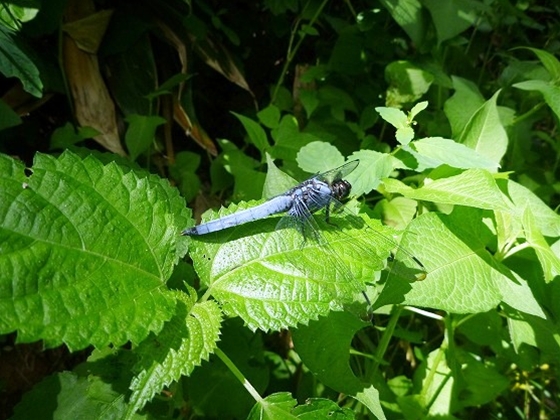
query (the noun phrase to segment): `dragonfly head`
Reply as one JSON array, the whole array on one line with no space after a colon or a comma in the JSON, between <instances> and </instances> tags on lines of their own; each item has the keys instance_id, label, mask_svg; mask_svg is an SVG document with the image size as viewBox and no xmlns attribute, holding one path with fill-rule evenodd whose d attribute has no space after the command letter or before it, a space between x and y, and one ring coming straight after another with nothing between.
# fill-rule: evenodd
<instances>
[{"instance_id":1,"label":"dragonfly head","mask_svg":"<svg viewBox=\"0 0 560 420\"><path fill-rule=\"evenodd\" d=\"M333 197L340 201L348 197L350 193L351 189L351 185L348 181L344 180L335 180L331 185L331 189L333 193Z\"/></svg>"}]
</instances>

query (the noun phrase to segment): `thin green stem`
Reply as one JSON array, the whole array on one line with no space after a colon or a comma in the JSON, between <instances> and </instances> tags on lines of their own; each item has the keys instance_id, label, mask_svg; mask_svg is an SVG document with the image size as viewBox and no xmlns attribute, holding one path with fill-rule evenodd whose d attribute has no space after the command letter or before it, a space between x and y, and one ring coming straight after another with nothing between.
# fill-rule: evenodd
<instances>
[{"instance_id":1,"label":"thin green stem","mask_svg":"<svg viewBox=\"0 0 560 420\"><path fill-rule=\"evenodd\" d=\"M387 350L390 341L394 334L395 329L401 313L404 309L400 306L396 305L393 308L389 322L384 332L378 345L377 350L375 356L375 362L373 363L372 370L375 375L384 356Z\"/></svg>"},{"instance_id":2,"label":"thin green stem","mask_svg":"<svg viewBox=\"0 0 560 420\"><path fill-rule=\"evenodd\" d=\"M259 393L257 391L252 385L244 376L241 372L229 358L224 352L217 348L214 353L217 355L233 374L242 384L245 388L255 400L259 403L263 400Z\"/></svg>"}]
</instances>

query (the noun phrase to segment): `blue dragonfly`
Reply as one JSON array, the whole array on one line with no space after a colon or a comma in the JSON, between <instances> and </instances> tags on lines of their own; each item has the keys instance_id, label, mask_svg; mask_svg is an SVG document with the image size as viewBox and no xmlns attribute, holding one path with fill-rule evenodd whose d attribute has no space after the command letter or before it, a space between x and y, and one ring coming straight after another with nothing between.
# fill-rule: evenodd
<instances>
[{"instance_id":1,"label":"blue dragonfly","mask_svg":"<svg viewBox=\"0 0 560 420\"><path fill-rule=\"evenodd\" d=\"M353 160L335 169L311 177L282 194L278 195L259 205L185 229L182 234L188 236L199 236L217 232L265 218L269 216L281 213L287 213L286 217L282 217L275 230L293 227L303 235L303 242L306 243L309 239L316 244L330 256L329 264L346 279L353 277L349 269L345 267L329 242L321 231L313 214L324 209L327 226L337 226L329 221L331 214L343 208L341 201L348 197L351 191L351 184L344 178L358 167L360 160ZM371 231L361 218L347 211L343 219L354 228L365 228ZM375 232L377 240L381 239L386 247L394 249L398 246L393 240L386 237L382 233ZM371 303L362 285L358 285L369 310ZM346 242L346 247L360 247L353 237ZM361 248L371 250L371 246Z\"/></svg>"}]
</instances>

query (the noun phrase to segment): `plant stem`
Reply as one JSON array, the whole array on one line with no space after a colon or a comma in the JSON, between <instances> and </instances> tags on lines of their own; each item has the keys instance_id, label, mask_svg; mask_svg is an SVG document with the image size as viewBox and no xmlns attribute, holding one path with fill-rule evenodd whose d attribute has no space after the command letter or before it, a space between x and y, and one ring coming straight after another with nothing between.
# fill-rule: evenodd
<instances>
[{"instance_id":1,"label":"plant stem","mask_svg":"<svg viewBox=\"0 0 560 420\"><path fill-rule=\"evenodd\" d=\"M242 373L222 350L216 347L215 353L229 369L233 374L242 384L251 395L258 403L263 400L261 396L248 380L244 377Z\"/></svg>"},{"instance_id":2,"label":"plant stem","mask_svg":"<svg viewBox=\"0 0 560 420\"><path fill-rule=\"evenodd\" d=\"M299 38L295 46L293 46L293 42L298 31L299 24L302 19L298 19L294 28L290 36L287 54L286 55L286 61L285 61L278 81L275 86L274 91L271 98L271 103L275 102L278 92L284 81L284 78L301 45L307 34L304 32L300 33ZM309 22L308 26L313 26L322 11L328 0L324 0L321 4L317 9L315 13ZM309 1L304 8L308 6Z\"/></svg>"}]
</instances>

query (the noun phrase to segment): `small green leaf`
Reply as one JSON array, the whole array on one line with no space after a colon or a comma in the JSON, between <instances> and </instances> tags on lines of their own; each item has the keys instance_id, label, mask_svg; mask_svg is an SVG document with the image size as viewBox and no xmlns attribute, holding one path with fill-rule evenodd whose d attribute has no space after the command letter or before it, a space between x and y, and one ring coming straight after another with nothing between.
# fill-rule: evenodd
<instances>
[{"instance_id":1,"label":"small green leaf","mask_svg":"<svg viewBox=\"0 0 560 420\"><path fill-rule=\"evenodd\" d=\"M167 182L153 175L130 171L126 173L113 162L105 166L93 157L82 159L69 151L56 158L38 153L30 177L25 177L23 164L0 154L0 187L4 195L0 208L0 218L3 222L0 232L1 253L0 264L4 269L0 278L0 332L5 333L18 330L18 341L27 342L43 339L48 347L65 343L73 350L91 345L101 347L111 343L118 346L130 341L134 343L142 341L150 331L159 331L175 309L174 297L167 291L165 284L179 258L177 249L184 249L186 239L178 236L178 226L186 226L188 218L183 200Z\"/></svg>"},{"instance_id":2,"label":"small green leaf","mask_svg":"<svg viewBox=\"0 0 560 420\"><path fill-rule=\"evenodd\" d=\"M299 417L292 414L291 413L297 402L288 392L280 392L272 394L257 402L248 415L247 420L271 420L298 419Z\"/></svg>"},{"instance_id":3,"label":"small green leaf","mask_svg":"<svg viewBox=\"0 0 560 420\"><path fill-rule=\"evenodd\" d=\"M10 106L8 106L4 100L0 99L0 130L16 126L22 123L22 121L18 114L13 111Z\"/></svg>"},{"instance_id":4,"label":"small green leaf","mask_svg":"<svg viewBox=\"0 0 560 420\"><path fill-rule=\"evenodd\" d=\"M298 419L307 420L322 420L326 419L331 420L355 420L356 417L354 411L346 407L340 407L336 402L322 398L310 398L305 401L305 403L294 408L293 413Z\"/></svg>"},{"instance_id":5,"label":"small green leaf","mask_svg":"<svg viewBox=\"0 0 560 420\"><path fill-rule=\"evenodd\" d=\"M40 76L39 70L32 60L15 42L11 32L5 27L0 24L0 72L8 78L13 77L18 78L21 82L25 91L38 98L42 96L43 85Z\"/></svg>"},{"instance_id":6,"label":"small green leaf","mask_svg":"<svg viewBox=\"0 0 560 420\"><path fill-rule=\"evenodd\" d=\"M317 29L310 25L304 24L301 27L301 31L306 34L309 35L313 36L317 36L319 35L319 31L318 33Z\"/></svg>"},{"instance_id":7,"label":"small green leaf","mask_svg":"<svg viewBox=\"0 0 560 420\"><path fill-rule=\"evenodd\" d=\"M284 172L278 169L274 162L268 153L266 154L267 160L267 166L268 168L263 189L263 197L269 199L285 192L298 183L295 180Z\"/></svg>"},{"instance_id":8,"label":"small green leaf","mask_svg":"<svg viewBox=\"0 0 560 420\"><path fill-rule=\"evenodd\" d=\"M22 400L15 409L12 419L21 420L46 418L57 419L69 419L73 418L88 419L100 419L123 418L126 407L123 395L113 389L114 383L103 381L96 377L81 377L72 372L65 371L45 378L29 392L25 394ZM115 380L113 375L110 380Z\"/></svg>"},{"instance_id":9,"label":"small green leaf","mask_svg":"<svg viewBox=\"0 0 560 420\"><path fill-rule=\"evenodd\" d=\"M478 9L483 7L480 3L468 0L455 0L447 1L443 3L438 0L424 0L423 4L428 10L431 15L437 33L438 45L445 41L453 38L468 28L476 23L479 18Z\"/></svg>"},{"instance_id":10,"label":"small green leaf","mask_svg":"<svg viewBox=\"0 0 560 420\"><path fill-rule=\"evenodd\" d=\"M413 103L423 96L428 90L434 80L434 76L408 61L403 60L393 62L387 65L385 69L385 76L389 84L386 97L386 105L390 107L400 107L404 104Z\"/></svg>"},{"instance_id":11,"label":"small green leaf","mask_svg":"<svg viewBox=\"0 0 560 420\"><path fill-rule=\"evenodd\" d=\"M411 121L415 119L416 115L417 115L428 107L428 101L418 102L410 111L409 114L409 120Z\"/></svg>"},{"instance_id":12,"label":"small green leaf","mask_svg":"<svg viewBox=\"0 0 560 420\"><path fill-rule=\"evenodd\" d=\"M497 97L501 91L497 91L492 98L483 104L471 117L457 141L462 143L476 151L480 154L498 163L502 158L506 151L508 143L508 136L501 122L497 107Z\"/></svg>"},{"instance_id":13,"label":"small green leaf","mask_svg":"<svg viewBox=\"0 0 560 420\"><path fill-rule=\"evenodd\" d=\"M129 125L125 135L125 140L131 159L134 160L142 153L149 149L150 146L154 140L157 127L167 122L164 118L157 116L150 116L131 114L124 119L129 123Z\"/></svg>"},{"instance_id":14,"label":"small green leaf","mask_svg":"<svg viewBox=\"0 0 560 420\"><path fill-rule=\"evenodd\" d=\"M397 161L391 155L370 150L361 150L354 153L349 157L349 161L357 159L361 162L356 169L348 175L347 179L352 185L351 196L359 196L370 193L371 191L379 186L381 179L388 177L392 172Z\"/></svg>"},{"instance_id":15,"label":"small green leaf","mask_svg":"<svg viewBox=\"0 0 560 420\"><path fill-rule=\"evenodd\" d=\"M280 120L281 115L280 111L278 107L272 104L271 104L266 107L257 113L257 117L262 124L268 128L272 129L278 127Z\"/></svg>"},{"instance_id":16,"label":"small green leaf","mask_svg":"<svg viewBox=\"0 0 560 420\"><path fill-rule=\"evenodd\" d=\"M519 47L522 49L527 49L533 52L538 57L542 64L550 74L552 81L555 85L560 83L560 61L552 54L544 50L535 48L523 47Z\"/></svg>"},{"instance_id":17,"label":"small green leaf","mask_svg":"<svg viewBox=\"0 0 560 420\"><path fill-rule=\"evenodd\" d=\"M391 107L376 107L375 109L380 115L383 119L398 129L408 127L409 122L407 116L404 112L399 109Z\"/></svg>"},{"instance_id":18,"label":"small green leaf","mask_svg":"<svg viewBox=\"0 0 560 420\"><path fill-rule=\"evenodd\" d=\"M344 158L337 148L329 143L318 141L314 141L301 148L297 155L297 162L301 169L309 173L315 174L327 171L341 166L344 162Z\"/></svg>"},{"instance_id":19,"label":"small green leaf","mask_svg":"<svg viewBox=\"0 0 560 420\"><path fill-rule=\"evenodd\" d=\"M518 221L523 220L525 208L530 208L535 218L535 222L538 229L544 236L551 237L556 237L560 236L560 215L553 210L528 188L511 180L498 180L500 186L504 192L512 201L514 205L512 209Z\"/></svg>"},{"instance_id":20,"label":"small green leaf","mask_svg":"<svg viewBox=\"0 0 560 420\"><path fill-rule=\"evenodd\" d=\"M386 8L398 25L402 28L415 44L419 46L423 44L424 36L425 38L428 25L432 26L432 23L428 21L424 15L424 7L419 0L409 0L405 1L395 0L381 0L381 4Z\"/></svg>"},{"instance_id":21,"label":"small green leaf","mask_svg":"<svg viewBox=\"0 0 560 420\"><path fill-rule=\"evenodd\" d=\"M514 84L513 87L523 90L533 91L537 91L541 93L545 101L558 118L560 118L560 87L552 84L548 82L540 80L530 80Z\"/></svg>"},{"instance_id":22,"label":"small green leaf","mask_svg":"<svg viewBox=\"0 0 560 420\"><path fill-rule=\"evenodd\" d=\"M186 151L177 153L175 159L175 163L170 166L170 174L177 183L179 189L186 200L188 202L195 198L199 191L200 187L200 181L196 173L197 170L200 164L201 159L200 154Z\"/></svg>"},{"instance_id":23,"label":"small green leaf","mask_svg":"<svg viewBox=\"0 0 560 420\"><path fill-rule=\"evenodd\" d=\"M62 149L66 149L83 140L97 136L99 132L93 128L89 127L80 127L76 128L69 122L62 127L56 128L51 136L50 147L51 150Z\"/></svg>"},{"instance_id":24,"label":"small green leaf","mask_svg":"<svg viewBox=\"0 0 560 420\"><path fill-rule=\"evenodd\" d=\"M560 258L556 255L553 252L539 230L532 212L528 206L523 215L523 225L527 241L535 251L543 269L544 279L547 283L553 280L555 276L560 275Z\"/></svg>"},{"instance_id":25,"label":"small green leaf","mask_svg":"<svg viewBox=\"0 0 560 420\"><path fill-rule=\"evenodd\" d=\"M444 112L448 119L451 126L453 138L458 138L464 130L470 119L484 103L485 99L479 91L477 85L470 81L453 75L452 79L455 92L444 104Z\"/></svg>"},{"instance_id":26,"label":"small green leaf","mask_svg":"<svg viewBox=\"0 0 560 420\"><path fill-rule=\"evenodd\" d=\"M263 152L269 149L270 147L267 136L264 130L261 125L249 118L243 115L234 112L230 112L235 116L236 116L243 125L248 135L251 142L256 146L259 151Z\"/></svg>"}]
</instances>

